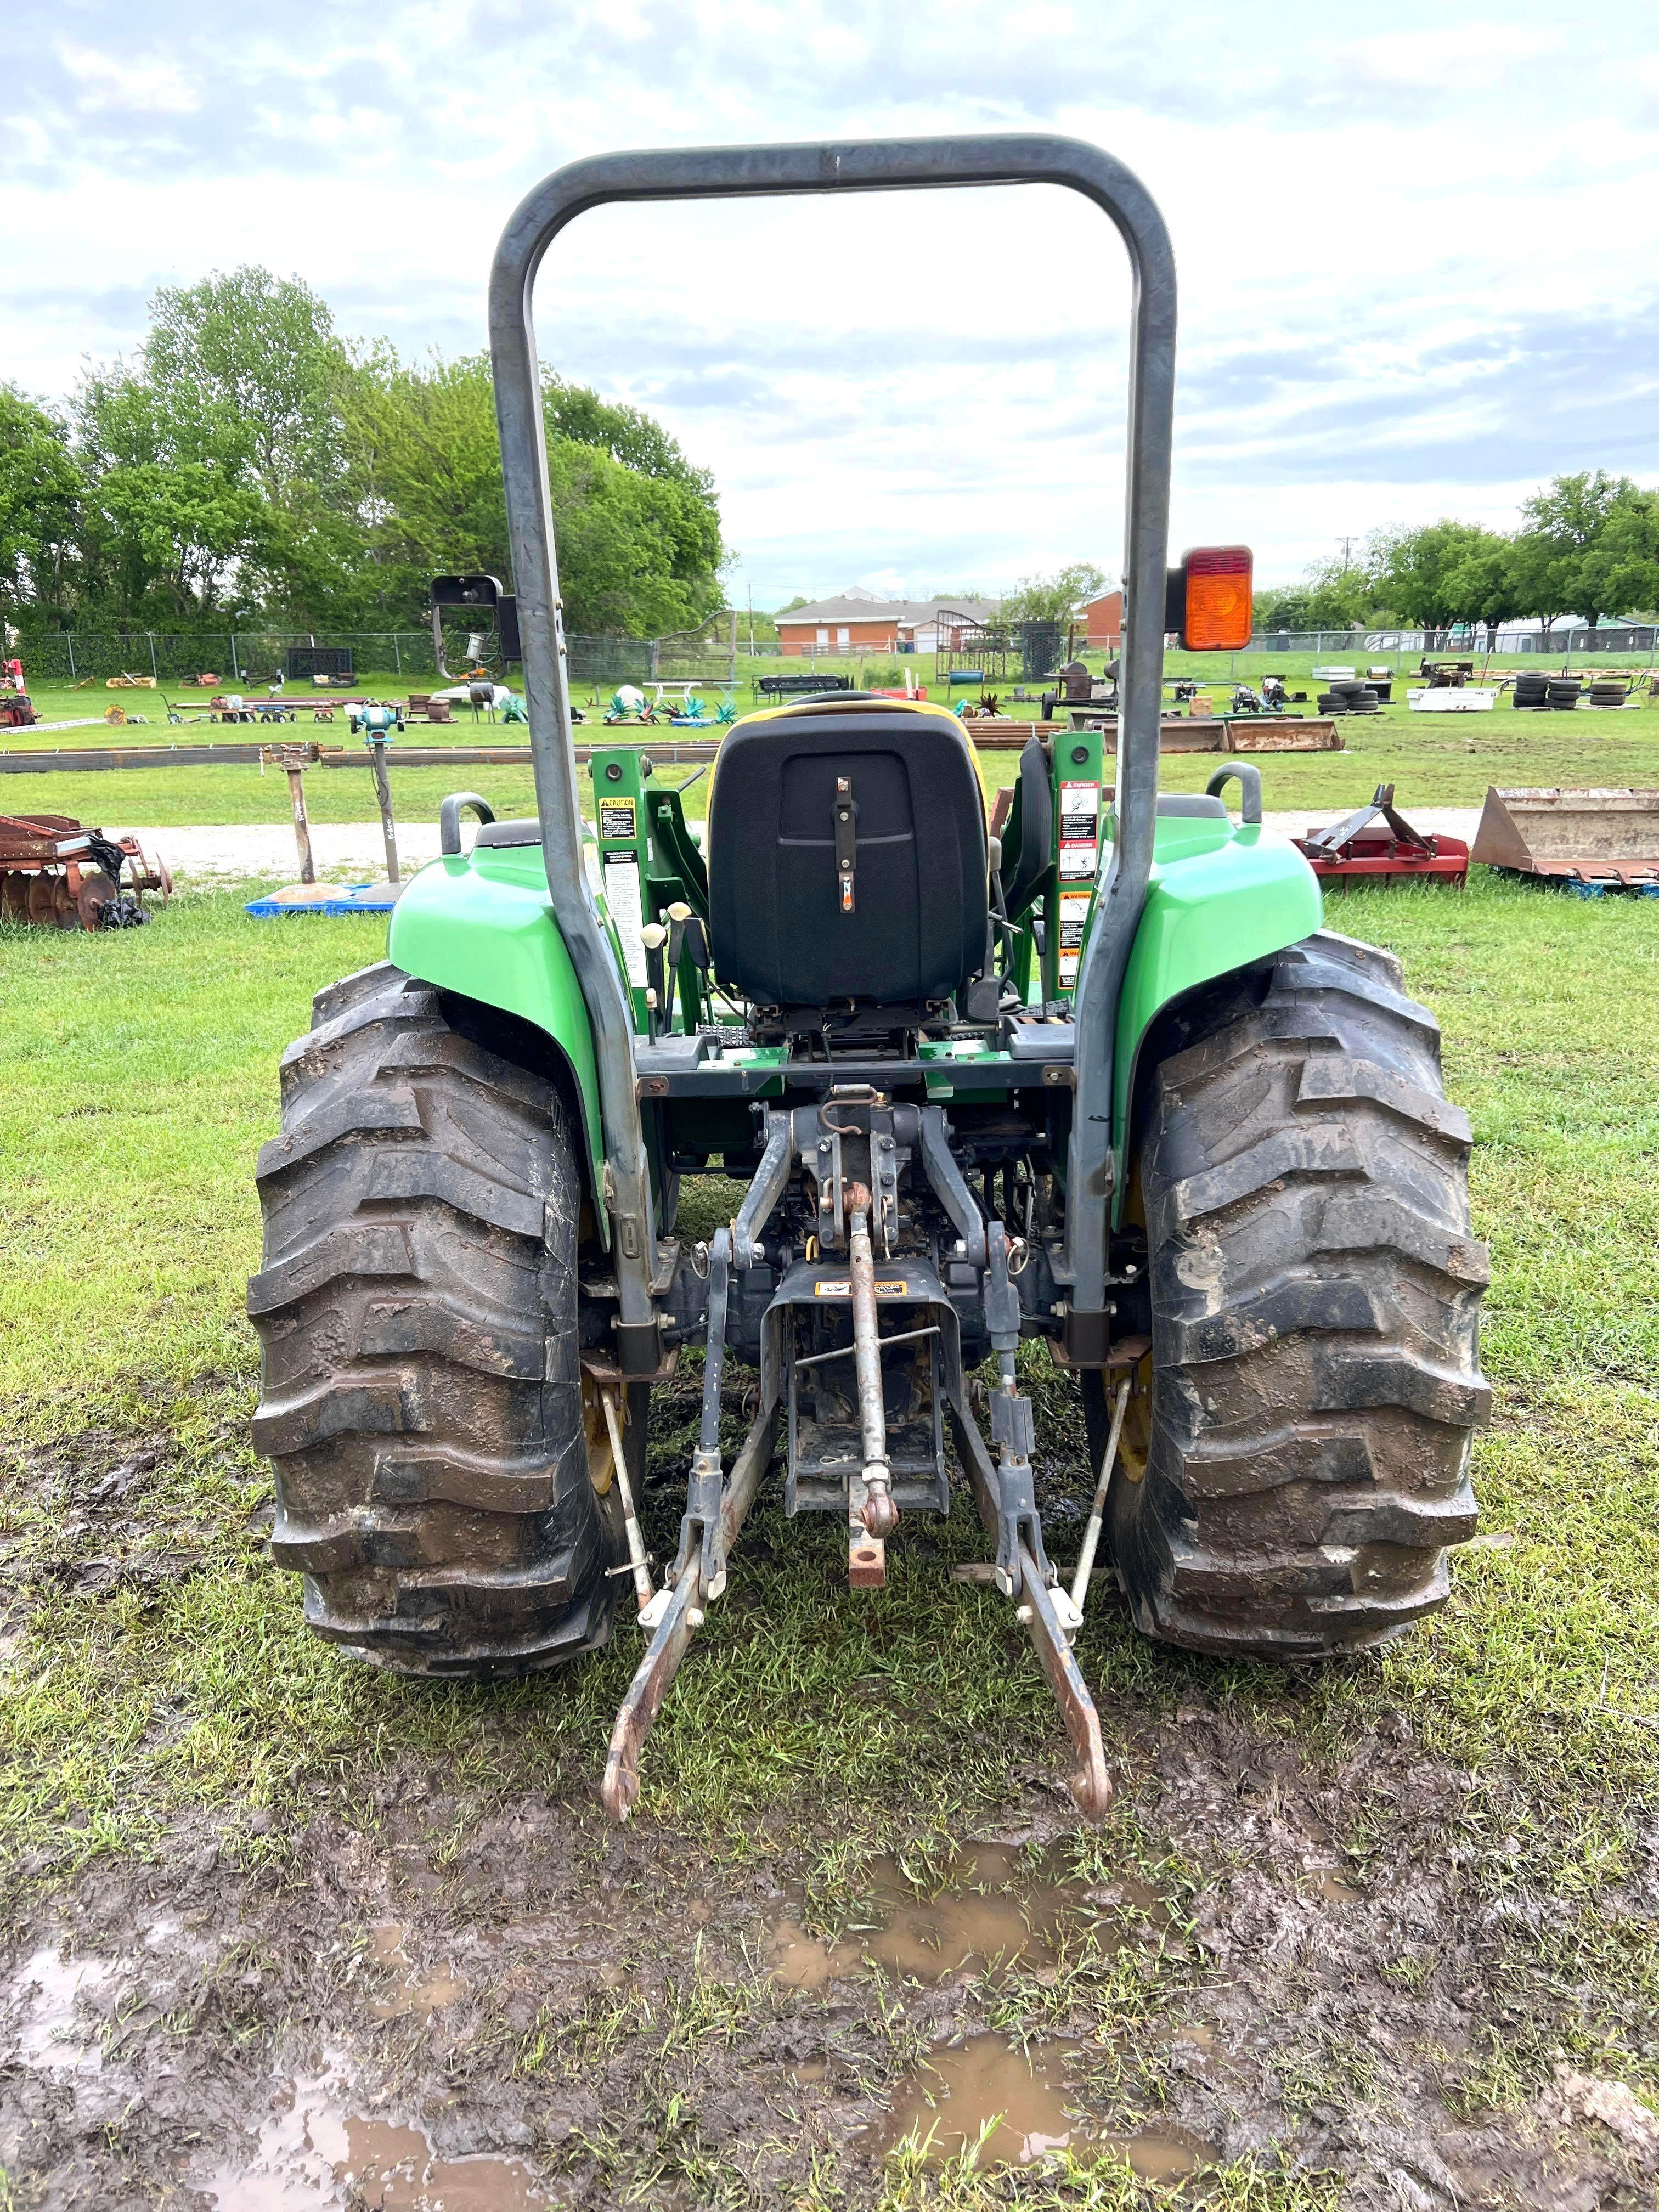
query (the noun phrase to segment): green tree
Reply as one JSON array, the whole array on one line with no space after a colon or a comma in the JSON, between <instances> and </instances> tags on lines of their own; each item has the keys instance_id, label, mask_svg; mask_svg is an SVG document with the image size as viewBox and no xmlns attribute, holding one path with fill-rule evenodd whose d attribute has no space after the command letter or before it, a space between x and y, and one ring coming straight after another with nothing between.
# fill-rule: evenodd
<instances>
[{"instance_id":1,"label":"green tree","mask_svg":"<svg viewBox=\"0 0 1659 2212\"><path fill-rule=\"evenodd\" d=\"M143 368L179 448L198 459L241 456L273 505L303 504L336 482L341 471L339 392L349 365L327 305L299 277L278 278L262 267L249 265L181 288L162 287L150 301L150 327L143 348Z\"/></svg>"},{"instance_id":2,"label":"green tree","mask_svg":"<svg viewBox=\"0 0 1659 2212\"><path fill-rule=\"evenodd\" d=\"M1401 621L1423 627L1432 646L1454 625L1479 619L1480 601L1489 582L1485 563L1498 554L1504 542L1480 526L1443 517L1433 524L1387 532L1376 541L1378 584Z\"/></svg>"},{"instance_id":3,"label":"green tree","mask_svg":"<svg viewBox=\"0 0 1659 2212\"><path fill-rule=\"evenodd\" d=\"M393 623L419 620L431 574L448 570L509 574L505 510L489 365L484 356L404 366L387 349L362 361L343 404L351 501L364 533L365 557L359 568L360 619ZM551 427L571 388L551 380L547 465L567 627L574 632L665 634L696 627L720 605L719 509L690 465L645 474L615 459L606 442L564 437Z\"/></svg>"},{"instance_id":4,"label":"green tree","mask_svg":"<svg viewBox=\"0 0 1659 2212\"><path fill-rule=\"evenodd\" d=\"M83 485L81 471L70 449L68 424L9 384L0 384L0 614L11 622L58 612L68 597Z\"/></svg>"},{"instance_id":5,"label":"green tree","mask_svg":"<svg viewBox=\"0 0 1659 2212\"><path fill-rule=\"evenodd\" d=\"M1256 630L1320 631L1371 627L1382 617L1376 579L1369 562L1353 562L1332 556L1311 562L1299 585L1264 587L1255 594L1253 621Z\"/></svg>"},{"instance_id":6,"label":"green tree","mask_svg":"<svg viewBox=\"0 0 1659 2212\"><path fill-rule=\"evenodd\" d=\"M242 562L257 561L268 544L268 502L246 474L240 434L228 428L219 446L199 417L183 430L167 398L143 368L118 364L85 378L76 399L77 452L86 478L80 531L84 616L155 626L186 627L242 613L252 604L238 574Z\"/></svg>"},{"instance_id":7,"label":"green tree","mask_svg":"<svg viewBox=\"0 0 1659 2212\"><path fill-rule=\"evenodd\" d=\"M1659 494L1632 488L1610 508L1601 532L1583 556L1580 573L1586 610L1595 607L1615 613L1652 612L1659 608Z\"/></svg>"},{"instance_id":8,"label":"green tree","mask_svg":"<svg viewBox=\"0 0 1659 2212\"><path fill-rule=\"evenodd\" d=\"M1306 573L1308 627L1316 630L1365 628L1378 618L1377 593L1372 568L1365 562L1346 562L1334 556L1311 562Z\"/></svg>"},{"instance_id":9,"label":"green tree","mask_svg":"<svg viewBox=\"0 0 1659 2212\"><path fill-rule=\"evenodd\" d=\"M289 627L393 627L422 621L432 572L483 569L510 574L489 364L483 357L406 368L388 344L349 348L337 337L327 304L301 280L246 266L155 295L147 337L133 356L89 371L75 397L71 439L15 394L0 399L0 598L40 592L51 569L61 599L72 584L77 618L176 628L258 614ZM550 488L558 528L562 586L570 628L663 632L691 629L720 605L721 534L713 481L649 416L547 372L544 380Z\"/></svg>"},{"instance_id":10,"label":"green tree","mask_svg":"<svg viewBox=\"0 0 1659 2212\"><path fill-rule=\"evenodd\" d=\"M713 472L692 465L672 434L649 416L626 404L604 402L591 388L570 383L550 372L544 372L543 382L548 437L593 447L608 453L612 459L639 474L678 483L707 500L713 499Z\"/></svg>"},{"instance_id":11,"label":"green tree","mask_svg":"<svg viewBox=\"0 0 1659 2212\"><path fill-rule=\"evenodd\" d=\"M1267 586L1255 592L1253 602L1253 629L1259 633L1273 631L1305 631L1315 627L1309 618L1310 593L1303 586Z\"/></svg>"},{"instance_id":12,"label":"green tree","mask_svg":"<svg viewBox=\"0 0 1659 2212\"><path fill-rule=\"evenodd\" d=\"M1026 621L1056 621L1066 624L1080 605L1101 595L1109 586L1105 572L1089 562L1073 562L1052 575L1024 578L1016 592L1003 599L1000 618L1008 624Z\"/></svg>"},{"instance_id":13,"label":"green tree","mask_svg":"<svg viewBox=\"0 0 1659 2212\"><path fill-rule=\"evenodd\" d=\"M1523 612L1524 591L1514 539L1500 532L1481 532L1480 542L1472 546L1455 568L1449 586L1450 595L1464 607L1463 620L1486 624L1489 652L1495 649L1499 626Z\"/></svg>"},{"instance_id":14,"label":"green tree","mask_svg":"<svg viewBox=\"0 0 1659 2212\"><path fill-rule=\"evenodd\" d=\"M1553 624L1564 614L1577 613L1593 627L1607 607L1607 568L1595 556L1612 519L1643 497L1631 478L1599 470L1555 477L1522 503L1523 526L1517 540L1517 568L1526 604L1522 611L1542 617L1547 649Z\"/></svg>"}]
</instances>

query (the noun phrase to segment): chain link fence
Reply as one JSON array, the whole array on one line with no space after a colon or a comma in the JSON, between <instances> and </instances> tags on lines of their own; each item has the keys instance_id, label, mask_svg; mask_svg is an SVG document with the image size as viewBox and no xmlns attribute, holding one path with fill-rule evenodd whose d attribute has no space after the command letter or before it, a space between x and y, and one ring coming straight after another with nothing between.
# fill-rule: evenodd
<instances>
[{"instance_id":1,"label":"chain link fence","mask_svg":"<svg viewBox=\"0 0 1659 2212\"><path fill-rule=\"evenodd\" d=\"M28 675L40 682L92 684L124 672L173 681L210 672L226 684L269 682L287 668L289 647L348 650L354 672L425 680L439 678L431 634L427 630L371 633L320 630L303 633L247 630L178 635L155 632L22 632L17 643ZM737 659L730 651L675 640L573 635L566 638L572 682L601 687L664 679L727 684L737 678ZM450 668L459 668L466 641L459 629L445 645ZM484 637L481 643L486 665L497 658L494 637ZM776 644L757 647L757 654L778 653Z\"/></svg>"}]
</instances>

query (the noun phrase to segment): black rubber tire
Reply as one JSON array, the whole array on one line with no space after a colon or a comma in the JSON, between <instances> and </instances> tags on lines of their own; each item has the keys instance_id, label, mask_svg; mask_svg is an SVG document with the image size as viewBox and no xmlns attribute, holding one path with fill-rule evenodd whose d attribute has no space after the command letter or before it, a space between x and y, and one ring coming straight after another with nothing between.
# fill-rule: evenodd
<instances>
[{"instance_id":1,"label":"black rubber tire","mask_svg":"<svg viewBox=\"0 0 1659 2212\"><path fill-rule=\"evenodd\" d=\"M410 1674L481 1677L538 1670L598 1646L608 1636L618 1583L607 1571L623 1555L617 1484L601 1499L590 1474L577 1340L577 1241L582 1190L573 1119L556 1087L457 1033L432 989L383 963L317 994L312 1030L283 1054L281 1133L261 1149L257 1172L264 1224L263 1271L249 1283L248 1309L262 1345L262 1393L252 1437L274 1465L277 1500L272 1557L303 1575L307 1625L355 1656ZM644 1461L644 1392L633 1394L626 1441L636 1475Z\"/></svg>"},{"instance_id":2,"label":"black rubber tire","mask_svg":"<svg viewBox=\"0 0 1659 2212\"><path fill-rule=\"evenodd\" d=\"M1144 1468L1139 1481L1121 1467L1112 1486L1108 1534L1137 1624L1150 1635L1200 1651L1293 1656L1328 1655L1381 1642L1448 1596L1446 1548L1474 1534L1478 1510L1468 1469L1471 1435L1490 1407L1477 1358L1478 1306L1488 1274L1486 1249L1469 1237L1467 1118L1443 1097L1435 1019L1401 994L1400 963L1382 952L1322 932L1166 1021L1139 1091L1139 1185L1147 1231L1153 1347L1141 1370ZM1091 1375L1085 1398L1097 1466L1105 1441L1106 1389Z\"/></svg>"}]
</instances>

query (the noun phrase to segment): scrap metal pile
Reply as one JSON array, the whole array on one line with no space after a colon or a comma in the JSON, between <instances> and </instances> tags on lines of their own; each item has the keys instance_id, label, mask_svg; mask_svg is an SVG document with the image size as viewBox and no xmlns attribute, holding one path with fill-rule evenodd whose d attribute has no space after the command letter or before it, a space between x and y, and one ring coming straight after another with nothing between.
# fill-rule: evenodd
<instances>
[{"instance_id":1,"label":"scrap metal pile","mask_svg":"<svg viewBox=\"0 0 1659 2212\"><path fill-rule=\"evenodd\" d=\"M173 885L164 862L149 858L133 836L110 837L70 817L45 815L0 815L0 920L66 929L97 930L135 927L149 919L143 901L147 891L169 896Z\"/></svg>"}]
</instances>

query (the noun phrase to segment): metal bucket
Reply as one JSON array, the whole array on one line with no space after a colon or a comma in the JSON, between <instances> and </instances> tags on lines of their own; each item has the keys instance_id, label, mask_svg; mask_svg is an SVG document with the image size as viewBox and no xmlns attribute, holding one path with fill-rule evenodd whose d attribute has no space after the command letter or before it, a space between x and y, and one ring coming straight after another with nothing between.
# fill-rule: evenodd
<instances>
[{"instance_id":1,"label":"metal bucket","mask_svg":"<svg viewBox=\"0 0 1659 2212\"><path fill-rule=\"evenodd\" d=\"M1626 888L1659 886L1659 790L1625 788L1562 789L1544 787L1489 788L1471 856L1478 863L1568 882Z\"/></svg>"}]
</instances>

